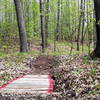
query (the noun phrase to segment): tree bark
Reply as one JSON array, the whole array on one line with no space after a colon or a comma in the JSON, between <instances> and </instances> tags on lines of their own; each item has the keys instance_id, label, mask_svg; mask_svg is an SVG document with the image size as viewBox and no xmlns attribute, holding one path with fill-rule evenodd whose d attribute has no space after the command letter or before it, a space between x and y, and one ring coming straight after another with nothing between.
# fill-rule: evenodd
<instances>
[{"instance_id":1,"label":"tree bark","mask_svg":"<svg viewBox=\"0 0 100 100\"><path fill-rule=\"evenodd\" d=\"M56 39L58 42L59 38L60 30L59 32L60 28L60 0L58 0L58 4L57 13L57 21L56 34Z\"/></svg>"},{"instance_id":2,"label":"tree bark","mask_svg":"<svg viewBox=\"0 0 100 100\"><path fill-rule=\"evenodd\" d=\"M77 40L77 51L81 50L80 49L80 31L81 33L80 29L81 30L82 18L82 12L83 14L82 10L83 4L83 0L81 0L80 8L80 12L79 23L78 31Z\"/></svg>"},{"instance_id":3,"label":"tree bark","mask_svg":"<svg viewBox=\"0 0 100 100\"><path fill-rule=\"evenodd\" d=\"M84 39L85 27L85 0L83 0L83 5L82 10L83 14L82 23L82 41L81 39L82 47L82 53L84 50Z\"/></svg>"},{"instance_id":4,"label":"tree bark","mask_svg":"<svg viewBox=\"0 0 100 100\"><path fill-rule=\"evenodd\" d=\"M45 18L43 12L43 2L44 1L40 0L40 12L41 16L40 14L41 26L41 32L42 44L41 42L42 48L42 52L45 52L45 46L46 48L45 39L45 23L44 25L45 21Z\"/></svg>"},{"instance_id":5,"label":"tree bark","mask_svg":"<svg viewBox=\"0 0 100 100\"><path fill-rule=\"evenodd\" d=\"M18 25L19 32L20 42L20 52L28 52L27 38L25 27L23 16L22 7L21 1L19 0L14 0L16 12Z\"/></svg>"},{"instance_id":6,"label":"tree bark","mask_svg":"<svg viewBox=\"0 0 100 100\"><path fill-rule=\"evenodd\" d=\"M100 0L94 0L94 5L96 18L96 35L97 39L96 43L96 47L92 54L92 57L95 57L100 58Z\"/></svg>"},{"instance_id":7,"label":"tree bark","mask_svg":"<svg viewBox=\"0 0 100 100\"><path fill-rule=\"evenodd\" d=\"M46 3L46 10L45 23L46 24L45 27L46 31L45 32L46 40L45 38L46 46L47 48L48 44L48 27L49 15L48 16L49 12L49 0L47 0Z\"/></svg>"}]
</instances>

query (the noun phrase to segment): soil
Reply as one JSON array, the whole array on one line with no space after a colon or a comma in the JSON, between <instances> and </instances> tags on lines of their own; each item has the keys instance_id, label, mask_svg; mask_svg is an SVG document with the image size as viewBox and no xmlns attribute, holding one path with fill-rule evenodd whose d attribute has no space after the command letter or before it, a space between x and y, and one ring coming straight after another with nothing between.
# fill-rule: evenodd
<instances>
[{"instance_id":1,"label":"soil","mask_svg":"<svg viewBox=\"0 0 100 100\"><path fill-rule=\"evenodd\" d=\"M32 60L27 64L30 68L31 69L30 73L33 74L37 74L38 73L43 75L44 74L50 74L50 71L51 73L53 69L57 67L59 67L60 62L59 64L59 58L56 56L45 56L41 55L43 56L39 56Z\"/></svg>"}]
</instances>

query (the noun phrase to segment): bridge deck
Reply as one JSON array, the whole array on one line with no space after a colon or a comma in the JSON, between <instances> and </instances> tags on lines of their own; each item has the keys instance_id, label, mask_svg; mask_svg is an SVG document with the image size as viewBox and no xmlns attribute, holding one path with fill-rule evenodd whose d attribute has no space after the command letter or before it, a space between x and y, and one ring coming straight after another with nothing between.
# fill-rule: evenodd
<instances>
[{"instance_id":1,"label":"bridge deck","mask_svg":"<svg viewBox=\"0 0 100 100\"><path fill-rule=\"evenodd\" d=\"M19 94L30 93L34 94L32 93L52 93L53 91L53 86L54 82L50 76L48 75L27 75L20 77L10 82L5 85L4 84L1 88L0 86L0 92L5 93L12 93Z\"/></svg>"}]
</instances>

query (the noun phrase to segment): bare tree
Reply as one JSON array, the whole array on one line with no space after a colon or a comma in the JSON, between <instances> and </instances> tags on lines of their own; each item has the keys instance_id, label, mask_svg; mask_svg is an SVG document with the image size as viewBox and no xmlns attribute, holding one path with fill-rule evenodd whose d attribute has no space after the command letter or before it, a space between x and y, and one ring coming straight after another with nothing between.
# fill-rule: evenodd
<instances>
[{"instance_id":1,"label":"bare tree","mask_svg":"<svg viewBox=\"0 0 100 100\"><path fill-rule=\"evenodd\" d=\"M46 0L46 11L45 22L46 26L45 24L45 30L46 28L45 32L46 38L45 36L46 39L45 43L46 41L46 48L48 45L48 27L49 17L48 13L49 15L49 0Z\"/></svg>"},{"instance_id":2,"label":"bare tree","mask_svg":"<svg viewBox=\"0 0 100 100\"><path fill-rule=\"evenodd\" d=\"M59 30L60 27L60 0L58 0L58 4L57 13L57 21L56 34L56 39L58 42L59 39L60 30L59 32L60 28Z\"/></svg>"},{"instance_id":3,"label":"bare tree","mask_svg":"<svg viewBox=\"0 0 100 100\"><path fill-rule=\"evenodd\" d=\"M82 13L83 9L83 0L81 0L80 7L80 11L79 24L78 30L77 41L77 49L79 52L80 48L80 34L81 30L80 32L81 28L82 21L82 17L83 11Z\"/></svg>"},{"instance_id":4,"label":"bare tree","mask_svg":"<svg viewBox=\"0 0 100 100\"><path fill-rule=\"evenodd\" d=\"M19 32L20 42L20 52L27 52L28 51L27 38L25 27L23 16L22 7L21 1L19 0L14 0L16 11L17 19Z\"/></svg>"},{"instance_id":5,"label":"bare tree","mask_svg":"<svg viewBox=\"0 0 100 100\"><path fill-rule=\"evenodd\" d=\"M43 9L44 11L43 6L43 2L44 1L40 0L40 13L41 25L41 31L42 43L41 42L42 47L42 51L45 52L45 46L46 48L45 39L45 20L44 13Z\"/></svg>"}]
</instances>

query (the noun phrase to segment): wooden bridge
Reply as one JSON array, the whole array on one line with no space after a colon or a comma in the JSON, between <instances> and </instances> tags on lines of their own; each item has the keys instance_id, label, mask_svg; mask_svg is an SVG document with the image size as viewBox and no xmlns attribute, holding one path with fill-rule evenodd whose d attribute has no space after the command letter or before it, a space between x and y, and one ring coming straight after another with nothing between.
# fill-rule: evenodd
<instances>
[{"instance_id":1,"label":"wooden bridge","mask_svg":"<svg viewBox=\"0 0 100 100\"><path fill-rule=\"evenodd\" d=\"M15 79L4 85L0 87L0 93L4 93L17 94L22 94L29 93L33 94L38 93L47 93L51 94L53 91L54 82L52 78L51 79L50 75L24 75L26 76L22 76Z\"/></svg>"}]
</instances>

